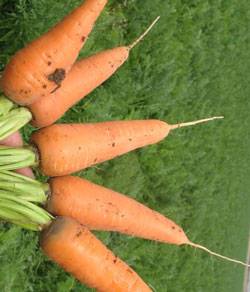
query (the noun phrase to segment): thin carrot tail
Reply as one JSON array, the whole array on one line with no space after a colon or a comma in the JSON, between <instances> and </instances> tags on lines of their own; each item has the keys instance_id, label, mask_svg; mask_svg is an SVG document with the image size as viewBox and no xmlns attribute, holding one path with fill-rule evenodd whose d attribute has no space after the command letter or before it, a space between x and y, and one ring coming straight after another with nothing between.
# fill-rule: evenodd
<instances>
[{"instance_id":1,"label":"thin carrot tail","mask_svg":"<svg viewBox=\"0 0 250 292\"><path fill-rule=\"evenodd\" d=\"M151 30L158 21L160 18L160 16L158 16L151 24L141 36L136 39L133 43L128 46L129 51L130 50L133 49L136 45L144 39L144 38Z\"/></svg>"},{"instance_id":2,"label":"thin carrot tail","mask_svg":"<svg viewBox=\"0 0 250 292\"><path fill-rule=\"evenodd\" d=\"M170 129L172 130L184 127L192 126L198 124L204 123L214 120L218 119L222 119L225 117L223 116L217 116L209 118L208 118L194 121L190 122L174 124L175 125L170 125Z\"/></svg>"},{"instance_id":3,"label":"thin carrot tail","mask_svg":"<svg viewBox=\"0 0 250 292\"><path fill-rule=\"evenodd\" d=\"M187 244L195 248L197 248L203 250L208 253L219 258L223 259L227 261L233 262L244 266L248 268L250 267L250 265L241 261L224 256L220 254L216 253L201 245L193 243L194 242L191 242L187 243Z\"/></svg>"}]
</instances>

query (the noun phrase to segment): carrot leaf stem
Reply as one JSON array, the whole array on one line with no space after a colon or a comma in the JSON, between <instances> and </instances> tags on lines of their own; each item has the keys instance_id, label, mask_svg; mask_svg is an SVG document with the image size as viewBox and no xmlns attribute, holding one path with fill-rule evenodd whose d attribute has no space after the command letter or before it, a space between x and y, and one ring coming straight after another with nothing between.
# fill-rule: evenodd
<instances>
[{"instance_id":1,"label":"carrot leaf stem","mask_svg":"<svg viewBox=\"0 0 250 292\"><path fill-rule=\"evenodd\" d=\"M0 218L6 221L22 226L22 227L27 226L26 228L34 230L40 230L42 226L47 225L52 220L52 216L48 212L32 203L28 203L24 200L15 198L14 196L11 198L4 198L0 192ZM33 228L28 228L30 226Z\"/></svg>"},{"instance_id":2,"label":"carrot leaf stem","mask_svg":"<svg viewBox=\"0 0 250 292\"><path fill-rule=\"evenodd\" d=\"M21 128L28 123L32 119L32 115L29 110L23 107L19 107L21 108L15 108L0 116L0 140L2 140L7 137L9 136Z\"/></svg>"},{"instance_id":3,"label":"carrot leaf stem","mask_svg":"<svg viewBox=\"0 0 250 292\"><path fill-rule=\"evenodd\" d=\"M53 218L48 212L37 204L44 204L47 199L48 184L42 183L33 179L24 176L10 171L0 171L0 219L4 220L30 230L34 230L39 231L45 226L49 224Z\"/></svg>"},{"instance_id":4,"label":"carrot leaf stem","mask_svg":"<svg viewBox=\"0 0 250 292\"><path fill-rule=\"evenodd\" d=\"M49 188L48 184L44 183L40 183L40 182L35 180L15 173L10 171L0 171L0 189L1 191L5 191L5 193L15 193L16 196L30 202L42 203L42 204L46 202L47 197L46 193L48 192Z\"/></svg>"},{"instance_id":5,"label":"carrot leaf stem","mask_svg":"<svg viewBox=\"0 0 250 292\"><path fill-rule=\"evenodd\" d=\"M49 224L53 217L45 210L33 203L28 201L25 197L18 197L15 193L11 192L4 192L0 190L0 218L3 220L8 221L29 229L35 230L39 230L45 225Z\"/></svg>"},{"instance_id":6,"label":"carrot leaf stem","mask_svg":"<svg viewBox=\"0 0 250 292\"><path fill-rule=\"evenodd\" d=\"M5 170L13 170L25 167L33 166L37 165L37 157L36 153L31 149L33 148L19 148L4 146L0 146L0 171Z\"/></svg>"},{"instance_id":7,"label":"carrot leaf stem","mask_svg":"<svg viewBox=\"0 0 250 292\"><path fill-rule=\"evenodd\" d=\"M4 95L0 93L0 116L1 116L7 113L12 109L14 105L10 100L5 97L4 96Z\"/></svg>"},{"instance_id":8,"label":"carrot leaf stem","mask_svg":"<svg viewBox=\"0 0 250 292\"><path fill-rule=\"evenodd\" d=\"M0 209L0 217L2 220L10 222L20 226L23 227L25 226L25 228L30 230L37 231L38 231L38 229L37 225L32 222L28 222L28 220L26 217L19 213L8 208L1 206Z\"/></svg>"}]
</instances>

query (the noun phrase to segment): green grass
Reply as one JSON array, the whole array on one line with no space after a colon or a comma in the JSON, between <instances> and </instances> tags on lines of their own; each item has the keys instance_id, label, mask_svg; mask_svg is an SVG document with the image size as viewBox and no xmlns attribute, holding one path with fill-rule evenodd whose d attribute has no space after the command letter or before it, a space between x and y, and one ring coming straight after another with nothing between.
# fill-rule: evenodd
<instances>
[{"instance_id":1,"label":"green grass","mask_svg":"<svg viewBox=\"0 0 250 292\"><path fill-rule=\"evenodd\" d=\"M121 44L127 44L134 40L157 15L161 15L161 20L147 38L131 52L130 60L111 78L67 113L61 121L66 122L82 122L129 119L157 118L173 123L216 115L225 115L225 120L175 131L164 142L131 153L81 172L81 176L129 195L168 216L182 226L192 240L231 257L245 260L249 226L250 197L249 190L249 165L250 57L250 5L248 0L209 1L205 0L144 1L128 0L112 0L102 15L81 56ZM97 233L110 248L137 271L147 283L158 292L241 292L244 268L219 260L192 248L171 246L111 233ZM43 256L38 246L38 235L3 223L0 229L0 291L22 292L27 291L45 292L91 291L80 284ZM42 33L80 2L75 0L0 0L0 69L4 67L11 54ZM32 129L27 126L23 133L27 139Z\"/></svg>"}]
</instances>

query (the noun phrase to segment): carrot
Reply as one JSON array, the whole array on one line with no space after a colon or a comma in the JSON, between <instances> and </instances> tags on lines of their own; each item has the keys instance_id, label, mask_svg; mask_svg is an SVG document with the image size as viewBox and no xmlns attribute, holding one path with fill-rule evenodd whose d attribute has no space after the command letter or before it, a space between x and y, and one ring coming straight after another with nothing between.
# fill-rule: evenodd
<instances>
[{"instance_id":1,"label":"carrot","mask_svg":"<svg viewBox=\"0 0 250 292\"><path fill-rule=\"evenodd\" d=\"M141 292L152 291L133 270L117 257L109 250L85 227L73 219L64 217L59 217L50 224L48 228L42 231L40 242L42 249L46 255L70 273L82 283L103 292Z\"/></svg>"},{"instance_id":2,"label":"carrot","mask_svg":"<svg viewBox=\"0 0 250 292\"><path fill-rule=\"evenodd\" d=\"M158 20L158 16L150 26L132 45L114 48L109 50L103 51L80 61L76 63L68 74L60 88L55 92L37 100L37 101L29 106L29 108L33 116L33 125L37 127L44 127L52 124L57 120L71 107L81 99L83 98L109 78L128 58L130 50L146 35Z\"/></svg>"},{"instance_id":3,"label":"carrot","mask_svg":"<svg viewBox=\"0 0 250 292\"><path fill-rule=\"evenodd\" d=\"M246 266L248 265L240 261L229 258L213 252L202 246L194 243L189 240L182 228L172 221L159 213L150 209L134 200L124 195L92 183L86 180L70 176L54 178L50 180L50 187L51 193L47 203L47 210L54 215L65 216L71 217L93 230L113 231L170 244L181 245L187 245L204 250L209 253L218 257Z\"/></svg>"},{"instance_id":4,"label":"carrot","mask_svg":"<svg viewBox=\"0 0 250 292\"><path fill-rule=\"evenodd\" d=\"M46 202L47 198L48 184L41 183L30 178L8 171L0 171L0 219L17 225L29 230L38 231L42 231L41 238L41 246L47 255L63 267L67 271L71 273L83 283L100 291L132 291L149 292L151 290L132 269L123 262L110 251L96 238L92 235L88 229L75 220L67 218L60 218L55 219L49 213L38 205Z\"/></svg>"},{"instance_id":5,"label":"carrot","mask_svg":"<svg viewBox=\"0 0 250 292\"><path fill-rule=\"evenodd\" d=\"M173 222L165 217L130 198L126 196L113 191L80 178L72 176L64 176L62 177L52 178L49 183L51 193L46 204L46 209L51 213L57 216L64 216L71 217L82 223L92 230L116 231L126 234L157 241L179 245L188 240L182 229Z\"/></svg>"},{"instance_id":6,"label":"carrot","mask_svg":"<svg viewBox=\"0 0 250 292\"><path fill-rule=\"evenodd\" d=\"M138 148L159 142L167 136L169 132L177 128L188 126L216 119L222 117L214 117L207 119L201 120L189 123L183 123L174 125L170 125L165 122L158 120L116 121L87 124L56 124L39 130L31 136L31 142L37 147L39 155L40 168L45 175L52 176L60 176L72 173L96 164L113 158Z\"/></svg>"},{"instance_id":7,"label":"carrot","mask_svg":"<svg viewBox=\"0 0 250 292\"><path fill-rule=\"evenodd\" d=\"M32 42L15 54L7 65L3 73L0 86L6 95L18 104L25 105L33 103L37 99L50 94L59 88L77 57L88 36L91 31L96 20L106 4L108 0L85 0L83 3L48 32Z\"/></svg>"}]
</instances>

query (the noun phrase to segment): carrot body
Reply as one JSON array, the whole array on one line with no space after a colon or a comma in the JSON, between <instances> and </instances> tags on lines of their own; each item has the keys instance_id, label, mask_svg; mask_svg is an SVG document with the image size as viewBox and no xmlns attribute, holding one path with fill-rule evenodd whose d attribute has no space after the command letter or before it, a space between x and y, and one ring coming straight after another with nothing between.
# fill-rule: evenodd
<instances>
[{"instance_id":1,"label":"carrot body","mask_svg":"<svg viewBox=\"0 0 250 292\"><path fill-rule=\"evenodd\" d=\"M44 127L53 124L58 119L71 107L77 102L88 94L110 77L127 59L129 54L129 51L127 47L120 47L104 51L77 62L72 68L65 79L62 87L55 92L44 97L38 100L29 106L29 108L33 115L33 125L39 127Z\"/></svg>"},{"instance_id":2,"label":"carrot body","mask_svg":"<svg viewBox=\"0 0 250 292\"><path fill-rule=\"evenodd\" d=\"M71 176L65 176L54 178L50 181L51 195L47 203L47 208L49 212L55 215L71 217L84 224L90 229L95 230L115 231L130 235L152 240L179 245L187 243L188 239L182 229L175 223L157 212L152 210L132 199L128 197L80 178Z\"/></svg>"},{"instance_id":3,"label":"carrot body","mask_svg":"<svg viewBox=\"0 0 250 292\"><path fill-rule=\"evenodd\" d=\"M130 50L134 48L149 32L160 18L161 17L157 17L142 35L134 41L131 45L118 47L103 51L80 61L74 65L60 88L53 93L43 97L42 99L39 99L34 103L30 105L30 109L33 114L33 125L39 127L44 127L53 124L58 119L71 107L77 102L88 94L105 81L128 59Z\"/></svg>"},{"instance_id":4,"label":"carrot body","mask_svg":"<svg viewBox=\"0 0 250 292\"><path fill-rule=\"evenodd\" d=\"M136 121L120 121L106 122L91 124L56 124L39 130L32 135L31 142L37 146L40 157L40 167L43 173L49 176L60 176L69 174L88 167L95 164L108 160L125 153L140 147L155 143L165 138L168 134L171 128L167 123L157 120L140 120Z\"/></svg>"},{"instance_id":5,"label":"carrot body","mask_svg":"<svg viewBox=\"0 0 250 292\"><path fill-rule=\"evenodd\" d=\"M72 219L64 217L59 217L46 229L42 232L41 239L41 246L45 254L84 284L99 291L106 292L137 292L152 291L131 268L118 258L109 250L85 227L76 221Z\"/></svg>"},{"instance_id":6,"label":"carrot body","mask_svg":"<svg viewBox=\"0 0 250 292\"><path fill-rule=\"evenodd\" d=\"M14 101L19 104L25 105L30 104L40 97L45 97L58 88L59 88L66 75L75 61L93 26L97 18L107 2L107 0L85 0L84 3L67 16L53 28L45 34L38 38L16 53L11 59L4 70L1 82L1 86L5 94Z\"/></svg>"},{"instance_id":7,"label":"carrot body","mask_svg":"<svg viewBox=\"0 0 250 292\"><path fill-rule=\"evenodd\" d=\"M76 177L66 176L65 177L53 178L50 183L51 189L51 194L47 202L47 208L52 214L63 216L68 216L76 220L91 229L122 232L122 233L170 244L181 245L188 245L194 248L200 249L212 255L228 261L242 265L249 268L250 264L222 255L210 250L204 246L195 243L189 240L182 228L172 221L159 213L148 208L132 199L121 194Z\"/></svg>"}]
</instances>

